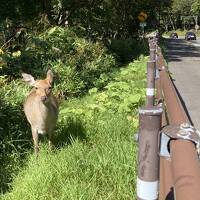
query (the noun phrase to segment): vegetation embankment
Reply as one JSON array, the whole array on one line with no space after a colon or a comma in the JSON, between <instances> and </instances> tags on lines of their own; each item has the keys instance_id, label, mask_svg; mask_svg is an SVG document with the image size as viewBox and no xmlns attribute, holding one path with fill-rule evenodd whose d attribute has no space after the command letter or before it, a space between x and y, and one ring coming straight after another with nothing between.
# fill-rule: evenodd
<instances>
[{"instance_id":1,"label":"vegetation embankment","mask_svg":"<svg viewBox=\"0 0 200 200\"><path fill-rule=\"evenodd\" d=\"M2 192L1 199L110 199L129 199L135 195L135 189L136 145L132 139L137 127L137 109L144 101L145 67L146 58L142 56L138 57L141 53L145 53L147 43L130 39L114 41L107 47L100 42L90 42L77 36L72 30L55 27L47 30L43 34L33 35L27 35L23 48L10 51L9 50L1 52L1 72L0 81L1 87L0 118L2 122L1 126L1 168L0 187ZM37 162L33 154L30 129L22 111L22 103L29 89L21 80L21 72L25 71L39 78L45 74L48 67L52 68L56 75L54 91L61 102L59 121L55 135L55 152L48 153L47 142L42 142L39 160Z\"/></svg>"}]
</instances>

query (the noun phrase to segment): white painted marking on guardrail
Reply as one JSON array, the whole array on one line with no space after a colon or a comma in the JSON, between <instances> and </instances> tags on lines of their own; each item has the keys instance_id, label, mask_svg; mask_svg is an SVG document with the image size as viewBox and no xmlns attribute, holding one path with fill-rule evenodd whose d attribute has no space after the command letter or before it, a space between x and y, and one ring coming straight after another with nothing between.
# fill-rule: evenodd
<instances>
[{"instance_id":1,"label":"white painted marking on guardrail","mask_svg":"<svg viewBox=\"0 0 200 200\"><path fill-rule=\"evenodd\" d=\"M149 96L154 96L154 88L147 88L146 91L146 95Z\"/></svg>"},{"instance_id":2,"label":"white painted marking on guardrail","mask_svg":"<svg viewBox=\"0 0 200 200\"><path fill-rule=\"evenodd\" d=\"M140 199L149 200L154 200L158 198L158 183L160 182L156 181L151 182L140 180L142 179L137 178L137 195Z\"/></svg>"}]
</instances>

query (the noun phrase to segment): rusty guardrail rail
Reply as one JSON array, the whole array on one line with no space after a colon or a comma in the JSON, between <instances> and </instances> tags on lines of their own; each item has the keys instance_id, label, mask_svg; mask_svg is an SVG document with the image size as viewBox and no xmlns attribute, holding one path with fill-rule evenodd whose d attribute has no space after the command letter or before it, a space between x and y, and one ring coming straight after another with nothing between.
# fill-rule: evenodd
<instances>
[{"instance_id":1,"label":"rusty guardrail rail","mask_svg":"<svg viewBox=\"0 0 200 200\"><path fill-rule=\"evenodd\" d=\"M139 109L139 141L138 164L137 192L138 200L175 200L200 200L200 163L199 159L200 145L200 132L193 127L185 111L168 72L162 52L157 43L156 38L149 40L150 54L150 61L147 62L147 85L146 94L147 98L146 105Z\"/></svg>"}]
</instances>

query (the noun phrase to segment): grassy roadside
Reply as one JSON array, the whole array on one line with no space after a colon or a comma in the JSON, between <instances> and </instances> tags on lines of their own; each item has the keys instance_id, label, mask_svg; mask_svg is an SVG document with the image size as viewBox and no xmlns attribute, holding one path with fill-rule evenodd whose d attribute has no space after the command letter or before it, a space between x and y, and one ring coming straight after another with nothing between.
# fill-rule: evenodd
<instances>
[{"instance_id":1,"label":"grassy roadside","mask_svg":"<svg viewBox=\"0 0 200 200\"><path fill-rule=\"evenodd\" d=\"M0 196L0 200L34 200L79 199L114 199L135 199L136 162L137 158L136 154L137 150L137 145L133 139L133 135L136 131L138 125L137 116L137 108L142 105L144 101L145 74L146 58L142 56L140 59L130 64L113 75L104 90L100 91L96 88L92 88L84 98L76 99L66 102L61 106L56 141L57 147L53 153L49 152L45 142L42 143L39 160L36 161L34 155L30 154L27 159L27 163L16 176L12 184L12 189L10 192Z\"/></svg>"}]
</instances>

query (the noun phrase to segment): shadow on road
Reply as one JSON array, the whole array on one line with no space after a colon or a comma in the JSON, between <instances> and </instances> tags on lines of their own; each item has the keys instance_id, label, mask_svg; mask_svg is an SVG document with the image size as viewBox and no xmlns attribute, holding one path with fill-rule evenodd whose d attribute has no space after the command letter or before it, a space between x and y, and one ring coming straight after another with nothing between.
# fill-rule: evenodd
<instances>
[{"instance_id":1,"label":"shadow on road","mask_svg":"<svg viewBox=\"0 0 200 200\"><path fill-rule=\"evenodd\" d=\"M183 99L179 91L174 82L174 81L176 81L171 78L172 83L180 100L182 106L188 118L191 125L193 126L194 124L188 110L184 100Z\"/></svg>"},{"instance_id":2,"label":"shadow on road","mask_svg":"<svg viewBox=\"0 0 200 200\"><path fill-rule=\"evenodd\" d=\"M167 62L181 61L185 58L200 58L200 54L199 47L192 46L192 42L193 43L197 41L187 41L183 39L166 39L165 43L167 48L166 54L167 60Z\"/></svg>"}]
</instances>

